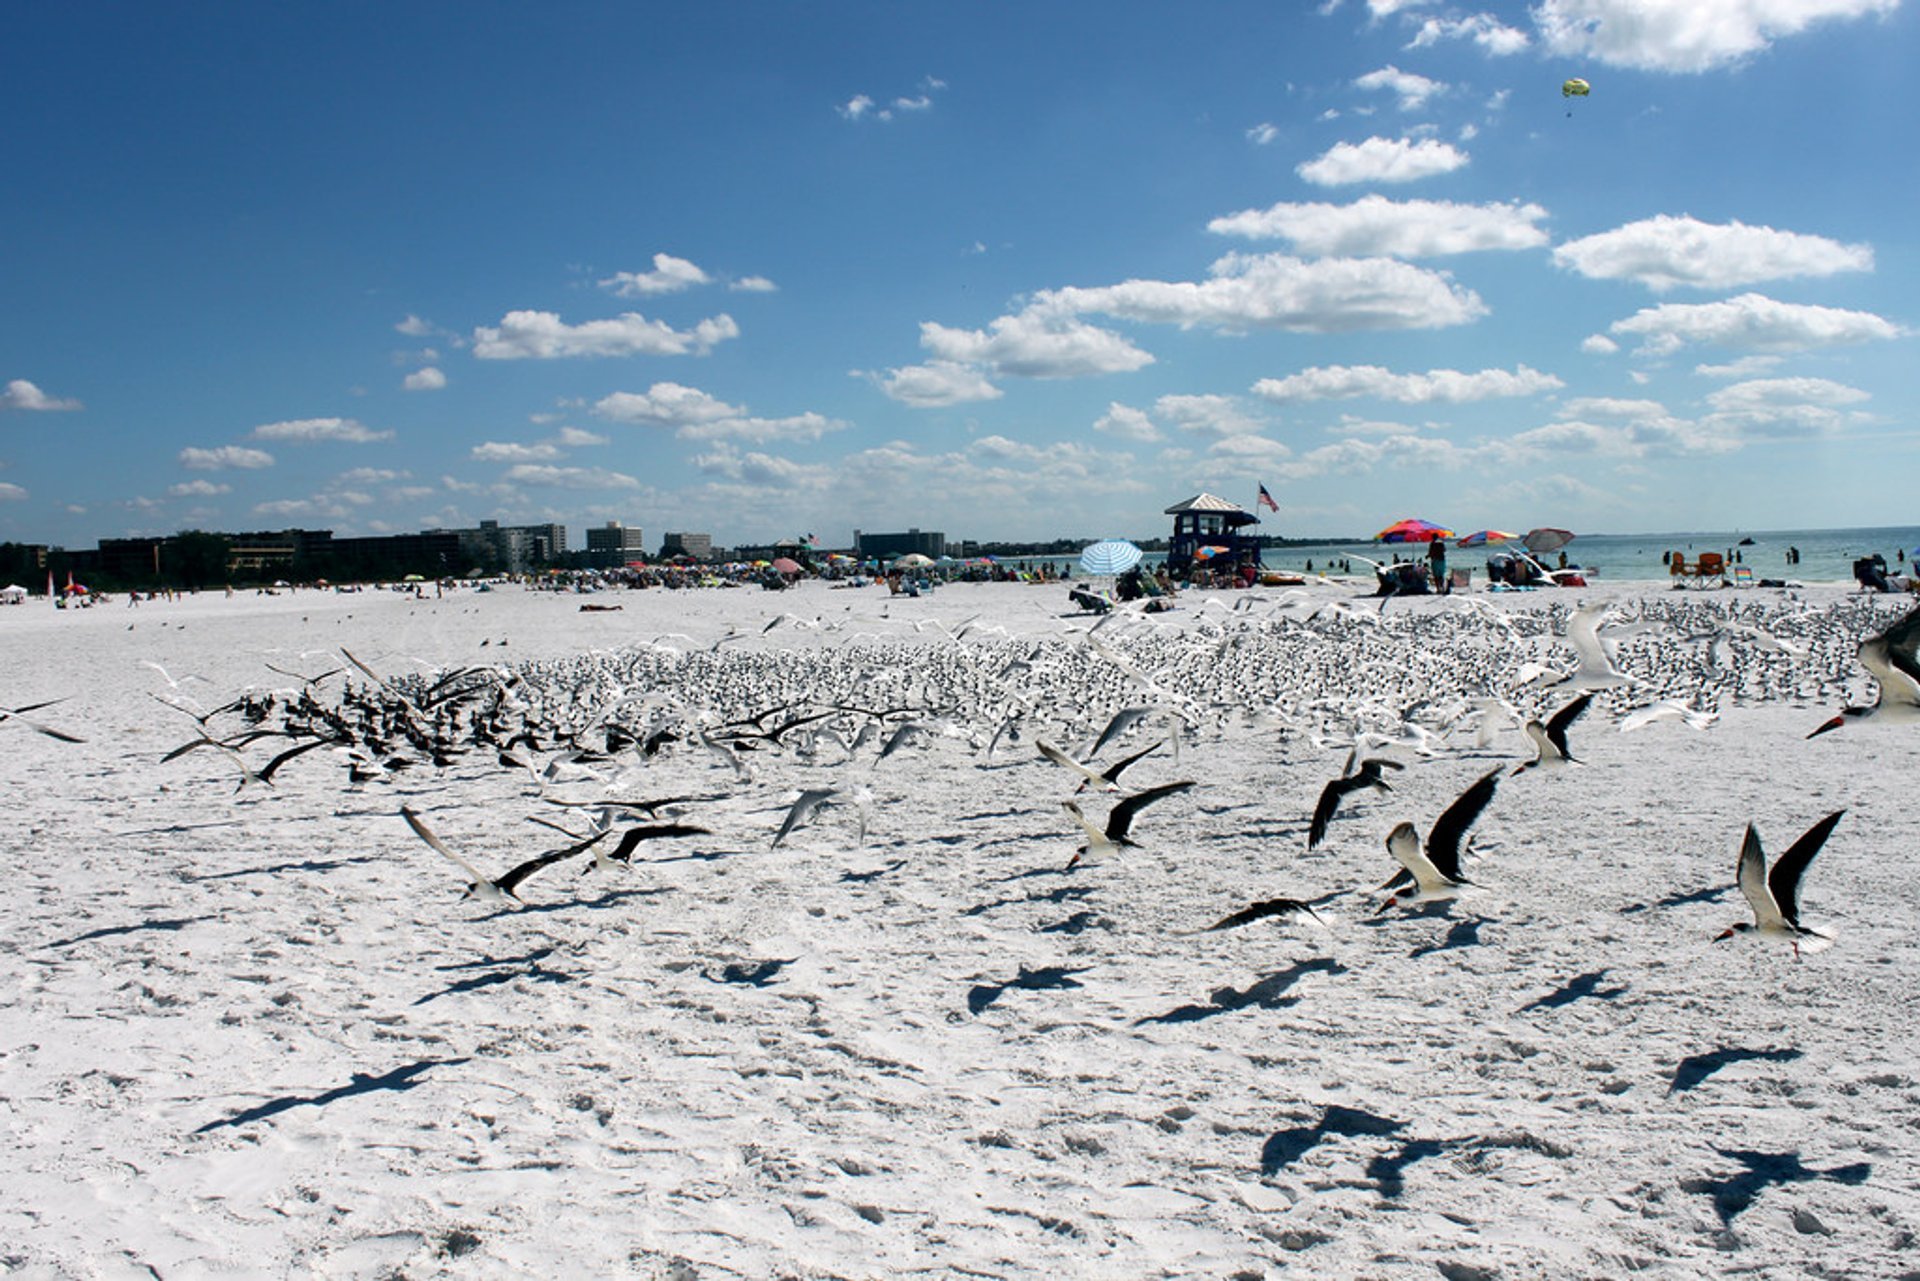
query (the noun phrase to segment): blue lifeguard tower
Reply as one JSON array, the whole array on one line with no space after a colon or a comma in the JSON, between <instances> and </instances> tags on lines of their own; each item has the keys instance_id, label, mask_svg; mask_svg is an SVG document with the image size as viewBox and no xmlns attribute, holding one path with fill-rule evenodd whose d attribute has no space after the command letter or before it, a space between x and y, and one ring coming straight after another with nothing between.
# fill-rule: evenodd
<instances>
[{"instance_id":1,"label":"blue lifeguard tower","mask_svg":"<svg viewBox=\"0 0 1920 1281\"><path fill-rule=\"evenodd\" d=\"M1260 548L1256 537L1242 531L1260 523L1258 517L1230 502L1209 493L1201 493L1164 510L1175 519L1166 557L1167 572L1177 577L1187 577L1197 562L1225 569L1247 563L1260 566ZM1218 548L1217 552L1205 557L1199 554L1203 548Z\"/></svg>"}]
</instances>

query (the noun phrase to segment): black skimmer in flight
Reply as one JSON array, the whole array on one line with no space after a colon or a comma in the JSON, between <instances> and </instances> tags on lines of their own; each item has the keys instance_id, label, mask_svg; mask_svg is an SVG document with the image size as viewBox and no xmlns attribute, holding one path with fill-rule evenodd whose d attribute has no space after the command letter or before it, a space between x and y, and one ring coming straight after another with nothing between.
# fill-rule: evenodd
<instances>
[{"instance_id":1,"label":"black skimmer in flight","mask_svg":"<svg viewBox=\"0 0 1920 1281\"><path fill-rule=\"evenodd\" d=\"M1119 785L1109 780L1049 742L1035 738L1035 746L1041 755L1082 778L1082 786L1090 785L1109 792L1120 791Z\"/></svg>"},{"instance_id":2,"label":"black skimmer in flight","mask_svg":"<svg viewBox=\"0 0 1920 1281\"><path fill-rule=\"evenodd\" d=\"M498 903L523 904L517 893L517 887L536 872L590 848L610 834L611 829L605 829L571 845L541 854L518 865L498 879L488 878L467 860L447 847L411 808L402 806L401 814L413 831L427 844L465 870L472 878L463 896Z\"/></svg>"},{"instance_id":3,"label":"black skimmer in flight","mask_svg":"<svg viewBox=\"0 0 1920 1281\"><path fill-rule=\"evenodd\" d=\"M1755 923L1738 922L1715 937L1718 942L1747 932L1791 942L1795 955L1822 950L1833 943L1832 935L1799 923L1799 886L1805 871L1845 812L1841 809L1820 820L1778 858L1769 872L1759 835L1750 823L1747 828L1738 865L1737 882L1753 911Z\"/></svg>"},{"instance_id":4,"label":"black skimmer in flight","mask_svg":"<svg viewBox=\"0 0 1920 1281\"><path fill-rule=\"evenodd\" d=\"M1460 862L1467 833L1494 795L1500 773L1499 768L1489 771L1461 794L1435 821L1422 851L1417 830L1411 822L1398 823L1386 839L1387 848L1403 869L1380 888L1390 893L1381 910L1402 902L1428 902L1456 898L1460 887L1470 883L1461 875Z\"/></svg>"},{"instance_id":5,"label":"black skimmer in flight","mask_svg":"<svg viewBox=\"0 0 1920 1281\"><path fill-rule=\"evenodd\" d=\"M1809 734L1810 738L1851 723L1877 717L1893 722L1920 722L1920 607L1916 607L1892 626L1862 642L1858 649L1859 660L1879 682L1879 697L1872 706L1849 706Z\"/></svg>"},{"instance_id":6,"label":"black skimmer in flight","mask_svg":"<svg viewBox=\"0 0 1920 1281\"><path fill-rule=\"evenodd\" d=\"M1384 780L1381 773L1383 767L1398 770L1405 768L1398 762L1384 758L1369 758L1361 762L1357 771L1329 781L1323 788L1310 823L1308 850L1313 849L1324 839L1331 821L1342 799L1352 792L1373 788L1383 792L1391 792L1391 788Z\"/></svg>"},{"instance_id":7,"label":"black skimmer in flight","mask_svg":"<svg viewBox=\"0 0 1920 1281\"><path fill-rule=\"evenodd\" d=\"M1561 708L1543 725L1538 719L1530 719L1523 728L1536 747L1537 753L1535 760L1518 765L1512 773L1517 774L1536 767L1581 763L1570 754L1566 736L1569 728L1587 709L1593 696L1589 691L1580 695Z\"/></svg>"},{"instance_id":8,"label":"black skimmer in flight","mask_svg":"<svg viewBox=\"0 0 1920 1281\"><path fill-rule=\"evenodd\" d=\"M839 794L836 788L804 789L791 804L779 830L773 840L771 848L777 848L791 832L809 820L815 812Z\"/></svg>"},{"instance_id":9,"label":"black skimmer in flight","mask_svg":"<svg viewBox=\"0 0 1920 1281\"><path fill-rule=\"evenodd\" d=\"M1142 808L1166 796L1195 787L1195 781L1187 780L1149 788L1129 796L1116 803L1110 812L1104 830L1095 828L1087 819L1077 803L1071 799L1061 802L1062 806L1073 815L1087 835L1088 844L1080 848L1067 866L1068 871L1084 861L1101 859L1138 844L1129 838L1132 821Z\"/></svg>"}]
</instances>

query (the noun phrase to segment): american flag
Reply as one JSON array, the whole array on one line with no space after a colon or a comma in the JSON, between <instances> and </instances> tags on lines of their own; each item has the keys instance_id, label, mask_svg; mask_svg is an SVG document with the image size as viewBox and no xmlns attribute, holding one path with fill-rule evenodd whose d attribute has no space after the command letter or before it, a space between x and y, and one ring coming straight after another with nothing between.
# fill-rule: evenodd
<instances>
[{"instance_id":1,"label":"american flag","mask_svg":"<svg viewBox=\"0 0 1920 1281\"><path fill-rule=\"evenodd\" d=\"M1277 513L1278 509L1277 504L1263 484L1259 484L1257 504Z\"/></svg>"}]
</instances>

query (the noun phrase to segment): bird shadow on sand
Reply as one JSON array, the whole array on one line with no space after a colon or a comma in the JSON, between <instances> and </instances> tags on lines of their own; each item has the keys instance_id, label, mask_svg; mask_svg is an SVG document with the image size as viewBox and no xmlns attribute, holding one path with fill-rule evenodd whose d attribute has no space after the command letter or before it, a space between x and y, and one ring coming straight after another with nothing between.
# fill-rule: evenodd
<instances>
[{"instance_id":1,"label":"bird shadow on sand","mask_svg":"<svg viewBox=\"0 0 1920 1281\"><path fill-rule=\"evenodd\" d=\"M1558 1008L1586 999L1613 1001L1630 990L1627 984L1603 989L1598 986L1609 970L1603 968L1573 977L1556 991L1543 996L1519 1008L1515 1013L1524 1013L1536 1010Z\"/></svg>"},{"instance_id":2,"label":"bird shadow on sand","mask_svg":"<svg viewBox=\"0 0 1920 1281\"><path fill-rule=\"evenodd\" d=\"M333 859L311 859L202 875L191 878L193 883L214 881L259 875L271 875L298 871L321 872L335 870L342 867L379 861L375 856L368 855Z\"/></svg>"},{"instance_id":3,"label":"bird shadow on sand","mask_svg":"<svg viewBox=\"0 0 1920 1281\"><path fill-rule=\"evenodd\" d=\"M975 985L968 991L967 1004L970 1014L978 1015L990 1007L1008 990L1048 990L1075 989L1083 987L1073 976L1087 971L1090 967L1046 967L1030 970L1023 965L1015 978L1004 983L983 983Z\"/></svg>"},{"instance_id":4,"label":"bird shadow on sand","mask_svg":"<svg viewBox=\"0 0 1920 1281\"><path fill-rule=\"evenodd\" d=\"M839 878L840 882L846 884L862 884L871 883L897 870L906 865L907 859L898 859L878 868L863 872L844 871Z\"/></svg>"},{"instance_id":5,"label":"bird shadow on sand","mask_svg":"<svg viewBox=\"0 0 1920 1281\"><path fill-rule=\"evenodd\" d=\"M1731 886L1722 885L1698 890L1674 894L1651 903L1635 903L1619 909L1620 914L1632 914L1647 910L1651 907L1669 908L1719 900L1730 892Z\"/></svg>"},{"instance_id":6,"label":"bird shadow on sand","mask_svg":"<svg viewBox=\"0 0 1920 1281\"><path fill-rule=\"evenodd\" d=\"M1410 951L1409 958L1419 958L1427 955L1458 948L1481 945L1483 941L1480 936L1481 927L1489 922L1485 917L1453 922L1445 937L1438 942L1420 945Z\"/></svg>"},{"instance_id":7,"label":"bird shadow on sand","mask_svg":"<svg viewBox=\"0 0 1920 1281\"><path fill-rule=\"evenodd\" d=\"M1258 978L1243 989L1223 987L1212 992L1207 1005L1184 1005L1159 1015L1145 1016L1135 1021L1134 1025L1190 1023L1249 1008L1276 1009L1293 1005L1301 998L1284 995L1292 986L1308 973L1345 974L1349 969L1330 958L1314 958Z\"/></svg>"},{"instance_id":8,"label":"bird shadow on sand","mask_svg":"<svg viewBox=\"0 0 1920 1281\"><path fill-rule=\"evenodd\" d=\"M797 958L751 960L730 962L720 968L717 973L710 969L702 970L702 976L713 982L756 987L764 987L770 984L783 969L794 962Z\"/></svg>"},{"instance_id":9,"label":"bird shadow on sand","mask_svg":"<svg viewBox=\"0 0 1920 1281\"><path fill-rule=\"evenodd\" d=\"M616 906L625 901L660 896L669 892L664 886L638 889L608 890L595 898L535 904L501 909L475 919L476 923L487 923L526 914L549 914L580 909L601 910Z\"/></svg>"},{"instance_id":10,"label":"bird shadow on sand","mask_svg":"<svg viewBox=\"0 0 1920 1281\"><path fill-rule=\"evenodd\" d=\"M1035 927L1037 932L1077 935L1090 928L1110 930L1111 924L1097 913L1089 910L1083 910L1074 913L1070 916L1050 924Z\"/></svg>"},{"instance_id":11,"label":"bird shadow on sand","mask_svg":"<svg viewBox=\"0 0 1920 1281\"><path fill-rule=\"evenodd\" d=\"M46 944L47 948L64 948L83 942L150 931L170 932L180 930L191 924L217 919L213 914L180 918L162 918L126 925L104 927Z\"/></svg>"},{"instance_id":12,"label":"bird shadow on sand","mask_svg":"<svg viewBox=\"0 0 1920 1281\"><path fill-rule=\"evenodd\" d=\"M1085 900L1095 892L1094 887L1078 885L1060 886L1054 890L1013 897L1005 897L976 905L960 912L963 917L977 916L1002 907L1036 903L1060 904ZM1025 873L1020 875L1032 875L1036 873Z\"/></svg>"},{"instance_id":13,"label":"bird shadow on sand","mask_svg":"<svg viewBox=\"0 0 1920 1281\"><path fill-rule=\"evenodd\" d=\"M1682 1092L1692 1089L1723 1068L1735 1063L1751 1061L1774 1062L1789 1062L1802 1057L1802 1051L1794 1048L1761 1050L1739 1047L1727 1047L1713 1051L1685 1057L1676 1066L1669 1093Z\"/></svg>"},{"instance_id":14,"label":"bird shadow on sand","mask_svg":"<svg viewBox=\"0 0 1920 1281\"><path fill-rule=\"evenodd\" d=\"M1381 1136L1394 1134L1405 1128L1406 1123L1358 1109L1331 1104L1316 1123L1276 1131L1263 1144L1260 1161L1260 1174L1270 1178L1288 1167L1329 1136Z\"/></svg>"},{"instance_id":15,"label":"bird shadow on sand","mask_svg":"<svg viewBox=\"0 0 1920 1281\"><path fill-rule=\"evenodd\" d=\"M1735 1174L1721 1178L1702 1178L1683 1180L1681 1186L1685 1191L1709 1195L1724 1226L1728 1225L1770 1186L1824 1180L1855 1186L1864 1183L1871 1173L1871 1163L1861 1162L1825 1169L1807 1167L1796 1152L1773 1153L1715 1147L1720 1155L1740 1163L1744 1168Z\"/></svg>"},{"instance_id":16,"label":"bird shadow on sand","mask_svg":"<svg viewBox=\"0 0 1920 1281\"><path fill-rule=\"evenodd\" d=\"M379 1092L404 1092L422 1084L423 1075L435 1067L452 1066L468 1062L466 1057L447 1059L427 1059L400 1066L378 1075L353 1073L348 1084L309 1095L286 1095L198 1127L193 1133L206 1133L222 1128L236 1127L267 1118L300 1106L324 1107L350 1097Z\"/></svg>"},{"instance_id":17,"label":"bird shadow on sand","mask_svg":"<svg viewBox=\"0 0 1920 1281\"><path fill-rule=\"evenodd\" d=\"M1383 1197L1398 1198L1404 1190L1404 1172L1406 1168L1418 1162L1443 1153L1454 1145L1451 1140L1413 1139L1404 1143L1397 1152L1378 1154L1367 1163L1365 1171Z\"/></svg>"},{"instance_id":18,"label":"bird shadow on sand","mask_svg":"<svg viewBox=\"0 0 1920 1281\"><path fill-rule=\"evenodd\" d=\"M522 967L516 964L508 964L506 968L494 969L455 981L439 991L428 993L416 999L412 1004L419 1007L444 996L466 993L504 984L517 979L524 979L532 983L553 984L570 983L578 980L579 976L546 968L535 959Z\"/></svg>"}]
</instances>

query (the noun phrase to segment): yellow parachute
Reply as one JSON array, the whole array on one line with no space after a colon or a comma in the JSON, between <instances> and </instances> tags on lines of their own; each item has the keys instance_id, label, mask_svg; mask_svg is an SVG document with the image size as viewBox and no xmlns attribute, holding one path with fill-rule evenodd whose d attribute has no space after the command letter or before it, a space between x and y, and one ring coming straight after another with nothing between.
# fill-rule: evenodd
<instances>
[{"instance_id":1,"label":"yellow parachute","mask_svg":"<svg viewBox=\"0 0 1920 1281\"><path fill-rule=\"evenodd\" d=\"M1583 97L1589 96L1590 86L1586 80L1578 78L1570 78L1563 82L1562 90L1564 98Z\"/></svg>"}]
</instances>

